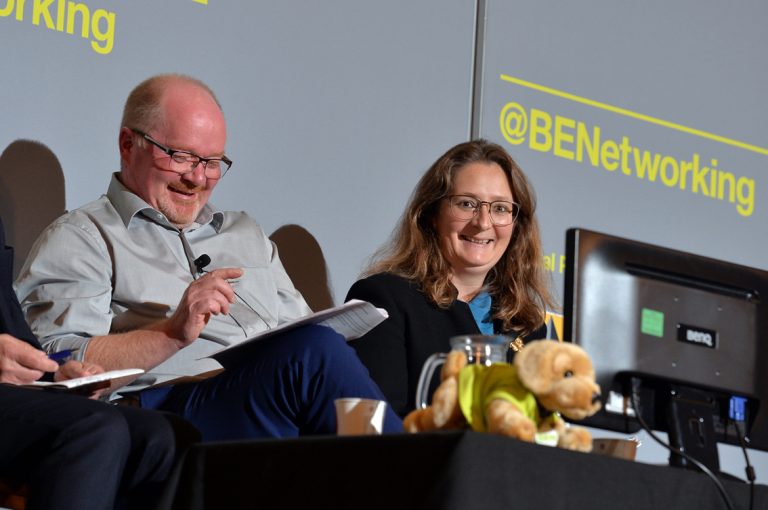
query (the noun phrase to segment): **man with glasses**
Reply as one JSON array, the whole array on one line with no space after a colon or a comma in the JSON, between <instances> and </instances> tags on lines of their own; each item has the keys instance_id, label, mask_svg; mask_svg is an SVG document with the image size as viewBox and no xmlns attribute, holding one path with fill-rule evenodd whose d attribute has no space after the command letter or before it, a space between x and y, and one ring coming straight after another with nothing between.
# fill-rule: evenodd
<instances>
[{"instance_id":1,"label":"man with glasses","mask_svg":"<svg viewBox=\"0 0 768 510\"><path fill-rule=\"evenodd\" d=\"M256 333L311 313L309 308L284 271L274 245L255 221L244 213L221 211L209 203L211 192L233 163L225 154L226 126L221 107L212 91L200 81L181 75L162 75L148 79L133 90L126 101L119 137L121 169L112 179L106 195L56 220L40 237L17 281L17 290L31 326L50 352L79 347L78 356L109 369L140 367L148 373L128 387L140 406L178 412L199 428L205 440L326 433L335 431L334 399L343 396L383 398L345 339L326 327L308 326L258 342L238 365L210 377L220 366L207 356L225 346L238 343ZM388 431L400 430L401 423L390 410L384 427Z\"/></svg>"}]
</instances>

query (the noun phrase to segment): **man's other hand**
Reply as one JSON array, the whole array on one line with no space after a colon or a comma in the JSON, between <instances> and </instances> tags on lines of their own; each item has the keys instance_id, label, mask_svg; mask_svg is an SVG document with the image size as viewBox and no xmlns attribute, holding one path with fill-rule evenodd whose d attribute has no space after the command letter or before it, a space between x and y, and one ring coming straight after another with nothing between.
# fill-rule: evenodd
<instances>
[{"instance_id":1,"label":"man's other hand","mask_svg":"<svg viewBox=\"0 0 768 510\"><path fill-rule=\"evenodd\" d=\"M103 373L104 369L98 365L91 363L72 360L67 362L59 367L54 376L54 381L60 381L93 375ZM95 399L99 398L106 388L109 387L109 382L105 381L101 388L88 394L89 398Z\"/></svg>"}]
</instances>

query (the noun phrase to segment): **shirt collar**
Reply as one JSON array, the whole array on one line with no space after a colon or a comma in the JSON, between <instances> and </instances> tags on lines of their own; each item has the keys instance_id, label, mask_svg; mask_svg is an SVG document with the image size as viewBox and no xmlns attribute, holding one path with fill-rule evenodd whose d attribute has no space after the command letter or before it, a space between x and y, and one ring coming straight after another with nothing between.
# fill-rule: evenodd
<instances>
[{"instance_id":1,"label":"shirt collar","mask_svg":"<svg viewBox=\"0 0 768 510\"><path fill-rule=\"evenodd\" d=\"M169 221L164 214L153 208L137 195L124 186L118 178L118 173L113 173L107 193L107 197L110 201L123 221L127 229L136 216L140 214L152 221L167 228L179 229ZM208 203L201 210L194 223L182 230L193 230L209 223L218 233L223 223L223 212Z\"/></svg>"},{"instance_id":2,"label":"shirt collar","mask_svg":"<svg viewBox=\"0 0 768 510\"><path fill-rule=\"evenodd\" d=\"M488 291L485 290L478 293L470 302L474 305L479 308L486 308L490 309L492 302L492 298Z\"/></svg>"}]
</instances>

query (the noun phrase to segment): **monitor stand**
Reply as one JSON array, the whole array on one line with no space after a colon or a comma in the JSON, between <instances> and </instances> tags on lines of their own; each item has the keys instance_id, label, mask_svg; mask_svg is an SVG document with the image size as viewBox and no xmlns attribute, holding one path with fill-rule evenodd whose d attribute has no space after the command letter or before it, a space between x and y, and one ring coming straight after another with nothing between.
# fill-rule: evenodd
<instances>
[{"instance_id":1,"label":"monitor stand","mask_svg":"<svg viewBox=\"0 0 768 510\"><path fill-rule=\"evenodd\" d=\"M669 388L669 398L667 418L668 433L670 445L684 452L703 464L715 474L720 474L719 459L713 421L716 410L716 400L713 394L705 391L684 386L672 384ZM684 457L676 453L671 453L669 460L670 465L694 469L698 469L694 464Z\"/></svg>"}]
</instances>

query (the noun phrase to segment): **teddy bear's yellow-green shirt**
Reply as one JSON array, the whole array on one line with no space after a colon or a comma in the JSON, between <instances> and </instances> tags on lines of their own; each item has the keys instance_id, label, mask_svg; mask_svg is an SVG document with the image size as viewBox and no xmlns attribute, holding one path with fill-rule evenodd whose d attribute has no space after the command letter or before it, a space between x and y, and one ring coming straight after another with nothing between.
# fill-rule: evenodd
<instances>
[{"instance_id":1,"label":"teddy bear's yellow-green shirt","mask_svg":"<svg viewBox=\"0 0 768 510\"><path fill-rule=\"evenodd\" d=\"M514 403L525 415L537 424L541 423L542 417L535 396L526 388L522 384L517 376L515 365L504 363L498 363L490 366L476 365L468 365L462 368L458 376L458 393L459 405L466 420L473 430L479 432L485 432L488 428L485 411L492 400L500 399ZM557 414L553 413L543 419L558 420Z\"/></svg>"}]
</instances>

